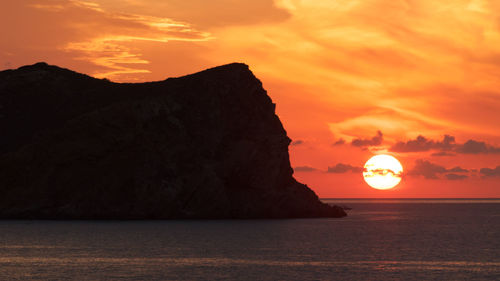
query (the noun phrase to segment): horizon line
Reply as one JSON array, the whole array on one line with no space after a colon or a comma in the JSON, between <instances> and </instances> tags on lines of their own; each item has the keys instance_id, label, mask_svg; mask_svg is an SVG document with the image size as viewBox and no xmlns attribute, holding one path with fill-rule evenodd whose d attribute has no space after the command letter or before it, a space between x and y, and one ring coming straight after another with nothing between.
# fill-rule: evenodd
<instances>
[{"instance_id":1,"label":"horizon line","mask_svg":"<svg viewBox=\"0 0 500 281\"><path fill-rule=\"evenodd\" d=\"M418 199L427 200L433 199L442 200L468 200L472 199L477 200L500 200L500 197L455 197L457 198L451 197L413 197L395 198L397 197L391 198L369 197L329 197L325 198L319 198L320 200L329 199L339 199L360 200L364 200L368 199L373 200L385 200L389 199L402 200L414 200Z\"/></svg>"}]
</instances>

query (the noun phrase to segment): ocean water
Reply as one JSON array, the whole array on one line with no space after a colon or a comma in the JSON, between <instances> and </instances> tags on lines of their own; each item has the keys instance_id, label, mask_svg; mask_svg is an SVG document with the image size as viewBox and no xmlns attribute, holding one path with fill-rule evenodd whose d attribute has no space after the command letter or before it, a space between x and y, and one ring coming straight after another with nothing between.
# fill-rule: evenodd
<instances>
[{"instance_id":1,"label":"ocean water","mask_svg":"<svg viewBox=\"0 0 500 281\"><path fill-rule=\"evenodd\" d=\"M339 219L241 220L185 221L0 221L0 280L259 280L500 280L500 200L345 200L325 199L325 201L352 207L347 218Z\"/></svg>"}]
</instances>

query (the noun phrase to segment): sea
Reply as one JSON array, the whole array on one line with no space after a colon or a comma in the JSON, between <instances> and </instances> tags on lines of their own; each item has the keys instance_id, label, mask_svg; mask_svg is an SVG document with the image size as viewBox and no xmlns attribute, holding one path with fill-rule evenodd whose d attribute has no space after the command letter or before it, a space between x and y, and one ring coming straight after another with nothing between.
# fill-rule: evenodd
<instances>
[{"instance_id":1,"label":"sea","mask_svg":"<svg viewBox=\"0 0 500 281\"><path fill-rule=\"evenodd\" d=\"M330 218L270 220L191 220L169 221L0 221L0 280L379 280L500 280L500 199L321 199L325 202L338 204L349 208L347 217L339 219Z\"/></svg>"}]
</instances>

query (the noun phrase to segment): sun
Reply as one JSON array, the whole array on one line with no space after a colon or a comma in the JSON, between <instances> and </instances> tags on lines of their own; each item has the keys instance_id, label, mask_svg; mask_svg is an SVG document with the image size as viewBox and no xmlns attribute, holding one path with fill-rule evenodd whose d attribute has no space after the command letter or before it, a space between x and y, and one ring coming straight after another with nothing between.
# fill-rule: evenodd
<instances>
[{"instance_id":1,"label":"sun","mask_svg":"<svg viewBox=\"0 0 500 281\"><path fill-rule=\"evenodd\" d=\"M391 189L397 185L401 181L403 170L401 163L394 157L389 155L384 155L382 154L371 157L366 163L364 167L363 174L364 179L367 183L367 184L376 189L383 190Z\"/></svg>"}]
</instances>

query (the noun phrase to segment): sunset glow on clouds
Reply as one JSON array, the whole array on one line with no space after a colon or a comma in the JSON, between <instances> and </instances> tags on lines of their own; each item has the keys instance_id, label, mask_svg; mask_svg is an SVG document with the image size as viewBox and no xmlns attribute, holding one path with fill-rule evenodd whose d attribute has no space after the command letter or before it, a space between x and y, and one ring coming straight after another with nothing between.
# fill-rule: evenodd
<instances>
[{"instance_id":1,"label":"sunset glow on clouds","mask_svg":"<svg viewBox=\"0 0 500 281\"><path fill-rule=\"evenodd\" d=\"M64 0L28 1L5 2L0 12L2 27L0 50L0 65L4 69L45 61L98 77L120 82L138 82L164 79L171 76L180 76L211 67L236 61L247 63L277 104L277 112L292 139L301 143L290 146L292 164L297 167L296 178L312 187L321 197L500 197L500 178L497 168L500 164L500 24L500 3L496 1L473 0L438 1L338 0L310 1L306 0L206 1L101 0L97 1ZM359 169L372 154L386 151L400 159L407 172L398 188L388 191L371 190L364 182ZM351 167L344 172L327 172L339 164ZM446 136L453 137L453 141L445 145Z\"/></svg>"}]
</instances>

